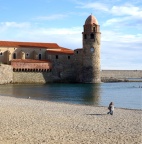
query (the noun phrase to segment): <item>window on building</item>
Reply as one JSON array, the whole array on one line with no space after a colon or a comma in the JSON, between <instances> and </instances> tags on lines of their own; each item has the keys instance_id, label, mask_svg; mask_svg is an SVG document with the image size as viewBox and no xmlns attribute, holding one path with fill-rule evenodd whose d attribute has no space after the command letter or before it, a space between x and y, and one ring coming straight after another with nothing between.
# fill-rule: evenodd
<instances>
[{"instance_id":1,"label":"window on building","mask_svg":"<svg viewBox=\"0 0 142 144\"><path fill-rule=\"evenodd\" d=\"M78 51L75 52L78 54Z\"/></svg>"},{"instance_id":2,"label":"window on building","mask_svg":"<svg viewBox=\"0 0 142 144\"><path fill-rule=\"evenodd\" d=\"M39 60L41 60L41 54L39 54Z\"/></svg>"},{"instance_id":3,"label":"window on building","mask_svg":"<svg viewBox=\"0 0 142 144\"><path fill-rule=\"evenodd\" d=\"M93 32L96 32L96 28L94 26L93 28Z\"/></svg>"},{"instance_id":4,"label":"window on building","mask_svg":"<svg viewBox=\"0 0 142 144\"><path fill-rule=\"evenodd\" d=\"M4 53L0 52L0 56L4 55L2 54Z\"/></svg>"},{"instance_id":5,"label":"window on building","mask_svg":"<svg viewBox=\"0 0 142 144\"><path fill-rule=\"evenodd\" d=\"M70 59L70 56L68 56L68 59Z\"/></svg>"},{"instance_id":6,"label":"window on building","mask_svg":"<svg viewBox=\"0 0 142 144\"><path fill-rule=\"evenodd\" d=\"M13 59L16 59L16 53L13 54Z\"/></svg>"},{"instance_id":7,"label":"window on building","mask_svg":"<svg viewBox=\"0 0 142 144\"><path fill-rule=\"evenodd\" d=\"M93 32L90 36L91 39L94 39L94 35Z\"/></svg>"},{"instance_id":8,"label":"window on building","mask_svg":"<svg viewBox=\"0 0 142 144\"><path fill-rule=\"evenodd\" d=\"M58 59L58 55L56 55L56 59Z\"/></svg>"},{"instance_id":9,"label":"window on building","mask_svg":"<svg viewBox=\"0 0 142 144\"><path fill-rule=\"evenodd\" d=\"M85 33L84 35L84 39L87 39L87 35Z\"/></svg>"}]
</instances>

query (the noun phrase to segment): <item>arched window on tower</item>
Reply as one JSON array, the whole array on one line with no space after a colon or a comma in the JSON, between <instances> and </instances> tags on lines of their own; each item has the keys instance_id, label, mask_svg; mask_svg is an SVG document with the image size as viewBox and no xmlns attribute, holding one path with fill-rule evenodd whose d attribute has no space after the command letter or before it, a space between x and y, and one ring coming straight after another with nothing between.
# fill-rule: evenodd
<instances>
[{"instance_id":1,"label":"arched window on tower","mask_svg":"<svg viewBox=\"0 0 142 144\"><path fill-rule=\"evenodd\" d=\"M84 39L87 39L87 35L85 33L84 35Z\"/></svg>"},{"instance_id":2,"label":"arched window on tower","mask_svg":"<svg viewBox=\"0 0 142 144\"><path fill-rule=\"evenodd\" d=\"M93 32L96 32L96 28L97 27L93 26Z\"/></svg>"},{"instance_id":3,"label":"arched window on tower","mask_svg":"<svg viewBox=\"0 0 142 144\"><path fill-rule=\"evenodd\" d=\"M94 39L94 35L93 32L90 36L91 39Z\"/></svg>"}]
</instances>

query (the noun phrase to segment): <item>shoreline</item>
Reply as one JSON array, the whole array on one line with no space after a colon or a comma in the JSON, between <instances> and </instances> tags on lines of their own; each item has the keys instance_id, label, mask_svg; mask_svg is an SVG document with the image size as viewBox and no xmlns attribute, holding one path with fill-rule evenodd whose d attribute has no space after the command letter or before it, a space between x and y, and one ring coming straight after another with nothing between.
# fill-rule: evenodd
<instances>
[{"instance_id":1,"label":"shoreline","mask_svg":"<svg viewBox=\"0 0 142 144\"><path fill-rule=\"evenodd\" d=\"M83 104L79 104L67 102L53 101L39 99L27 98L29 97L25 98L27 97L23 98L24 97L20 98L12 96L4 95L2 96L1 94L0 97L8 97L6 98L10 97L8 98L13 98L27 100L27 99L37 101L42 101L46 102L47 101L48 102L60 104L74 105L77 106L84 106L88 107L86 106L91 107L101 107L106 108L109 106L100 106L102 105L98 106L94 105L89 105L85 104L87 105ZM141 109L130 108L116 107L114 108L116 109L120 109L129 110L133 110L142 111L142 107Z\"/></svg>"},{"instance_id":2,"label":"shoreline","mask_svg":"<svg viewBox=\"0 0 142 144\"><path fill-rule=\"evenodd\" d=\"M142 142L141 135L142 131L141 122L142 110L115 108L114 115L107 115L108 110L107 107L98 106L80 105L64 103L48 101L18 98L14 97L0 96L0 144L9 144L13 143L24 144L30 143L31 144L37 143L41 144L79 144L92 144L96 143L99 144L122 143L129 144Z\"/></svg>"}]
</instances>

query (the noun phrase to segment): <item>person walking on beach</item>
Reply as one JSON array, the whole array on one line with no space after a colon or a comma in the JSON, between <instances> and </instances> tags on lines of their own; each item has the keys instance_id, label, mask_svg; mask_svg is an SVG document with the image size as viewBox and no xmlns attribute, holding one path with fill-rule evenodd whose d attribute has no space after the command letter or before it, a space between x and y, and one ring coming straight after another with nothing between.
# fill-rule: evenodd
<instances>
[{"instance_id":1,"label":"person walking on beach","mask_svg":"<svg viewBox=\"0 0 142 144\"><path fill-rule=\"evenodd\" d=\"M110 114L113 115L114 107L114 103L112 101L109 105L108 110L109 108L109 112L106 114Z\"/></svg>"}]
</instances>

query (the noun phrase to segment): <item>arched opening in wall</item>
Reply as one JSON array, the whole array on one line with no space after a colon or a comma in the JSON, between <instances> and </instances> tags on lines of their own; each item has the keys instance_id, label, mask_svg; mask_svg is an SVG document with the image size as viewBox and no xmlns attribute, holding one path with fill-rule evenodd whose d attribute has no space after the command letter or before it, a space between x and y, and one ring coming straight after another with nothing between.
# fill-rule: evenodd
<instances>
[{"instance_id":1,"label":"arched opening in wall","mask_svg":"<svg viewBox=\"0 0 142 144\"><path fill-rule=\"evenodd\" d=\"M93 39L94 39L94 35L95 34L91 33L90 38Z\"/></svg>"},{"instance_id":2,"label":"arched opening in wall","mask_svg":"<svg viewBox=\"0 0 142 144\"><path fill-rule=\"evenodd\" d=\"M56 59L58 59L58 55L56 55Z\"/></svg>"},{"instance_id":3,"label":"arched opening in wall","mask_svg":"<svg viewBox=\"0 0 142 144\"><path fill-rule=\"evenodd\" d=\"M96 32L96 27L94 25L93 30L93 32Z\"/></svg>"},{"instance_id":4,"label":"arched opening in wall","mask_svg":"<svg viewBox=\"0 0 142 144\"><path fill-rule=\"evenodd\" d=\"M42 57L40 53L38 57L39 57L39 60L41 60L41 56Z\"/></svg>"},{"instance_id":5,"label":"arched opening in wall","mask_svg":"<svg viewBox=\"0 0 142 144\"><path fill-rule=\"evenodd\" d=\"M16 53L13 53L13 59L16 59Z\"/></svg>"},{"instance_id":6,"label":"arched opening in wall","mask_svg":"<svg viewBox=\"0 0 142 144\"><path fill-rule=\"evenodd\" d=\"M84 39L87 39L87 35L85 33L84 35Z\"/></svg>"}]
</instances>

